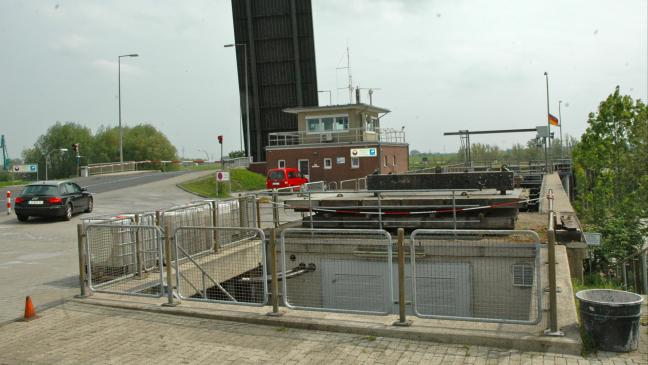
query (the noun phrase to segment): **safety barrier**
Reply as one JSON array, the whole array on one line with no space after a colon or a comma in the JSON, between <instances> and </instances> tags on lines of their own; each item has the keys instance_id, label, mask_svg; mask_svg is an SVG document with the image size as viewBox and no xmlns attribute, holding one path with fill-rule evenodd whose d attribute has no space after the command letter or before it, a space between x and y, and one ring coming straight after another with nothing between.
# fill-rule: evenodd
<instances>
[{"instance_id":1,"label":"safety barrier","mask_svg":"<svg viewBox=\"0 0 648 365\"><path fill-rule=\"evenodd\" d=\"M415 230L411 235L410 247L412 295L412 306L415 316L425 318L523 324L538 324L542 317L542 291L540 271L540 239L534 231L452 230Z\"/></svg>"},{"instance_id":2,"label":"safety barrier","mask_svg":"<svg viewBox=\"0 0 648 365\"><path fill-rule=\"evenodd\" d=\"M158 297L162 296L164 287L163 283L161 242L163 234L159 227L153 226L142 226L119 224L91 224L85 227L88 286L92 291L121 294Z\"/></svg>"},{"instance_id":3,"label":"safety barrier","mask_svg":"<svg viewBox=\"0 0 648 365\"><path fill-rule=\"evenodd\" d=\"M298 309L387 315L392 312L393 301L392 247L390 234L383 230L305 229L289 229L282 230L280 241L281 274L283 297L285 306L292 309Z\"/></svg>"},{"instance_id":4,"label":"safety barrier","mask_svg":"<svg viewBox=\"0 0 648 365\"><path fill-rule=\"evenodd\" d=\"M176 273L177 292L179 297L185 300L192 300L223 303L261 306L266 303L268 294L266 262L265 255L265 237L262 230L253 228L205 227L180 227L175 229L173 237L174 260L172 264ZM200 240L196 243L195 237L210 237L215 238L211 244Z\"/></svg>"}]
</instances>

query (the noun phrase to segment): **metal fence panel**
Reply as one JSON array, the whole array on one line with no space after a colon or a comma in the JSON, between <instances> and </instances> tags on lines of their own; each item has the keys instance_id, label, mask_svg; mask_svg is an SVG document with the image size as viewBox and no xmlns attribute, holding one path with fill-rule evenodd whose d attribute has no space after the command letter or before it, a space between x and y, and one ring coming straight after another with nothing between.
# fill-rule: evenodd
<instances>
[{"instance_id":1,"label":"metal fence panel","mask_svg":"<svg viewBox=\"0 0 648 365\"><path fill-rule=\"evenodd\" d=\"M131 224L90 224L85 227L86 242L88 279L90 289L97 292L159 297L163 295L162 246L161 242L163 236L161 230L154 226L139 226Z\"/></svg>"},{"instance_id":2,"label":"metal fence panel","mask_svg":"<svg viewBox=\"0 0 648 365\"><path fill-rule=\"evenodd\" d=\"M410 247L410 266L407 271L411 277L411 292L413 313L419 317L426 318L522 324L538 324L542 316L542 298L540 252L540 239L534 231L456 230L416 230L411 234Z\"/></svg>"},{"instance_id":3,"label":"metal fence panel","mask_svg":"<svg viewBox=\"0 0 648 365\"><path fill-rule=\"evenodd\" d=\"M393 287L392 248L391 235L383 230L313 229L288 228L282 231L280 248L282 289L284 303L288 308L311 310L373 314L385 315L393 312Z\"/></svg>"},{"instance_id":4,"label":"metal fence panel","mask_svg":"<svg viewBox=\"0 0 648 365\"><path fill-rule=\"evenodd\" d=\"M233 304L256 305L260 306L266 303L268 294L265 252L265 237L262 230L254 228L204 227L179 227L174 231L173 238L176 258L172 264L175 269L178 294L182 299ZM195 237L213 237L213 245L205 246L203 241L199 241L202 246L196 244Z\"/></svg>"}]
</instances>

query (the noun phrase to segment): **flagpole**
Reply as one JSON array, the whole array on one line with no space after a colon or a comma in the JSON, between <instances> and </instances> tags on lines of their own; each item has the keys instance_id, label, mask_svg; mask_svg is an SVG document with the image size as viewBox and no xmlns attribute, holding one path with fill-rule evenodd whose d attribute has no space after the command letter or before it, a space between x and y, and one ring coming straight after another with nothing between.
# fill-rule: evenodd
<instances>
[{"instance_id":1,"label":"flagpole","mask_svg":"<svg viewBox=\"0 0 648 365\"><path fill-rule=\"evenodd\" d=\"M563 121L561 115L561 108L562 100L559 100L559 118L560 138L560 149L561 159L564 159L563 147L564 145L563 139L562 128Z\"/></svg>"},{"instance_id":2,"label":"flagpole","mask_svg":"<svg viewBox=\"0 0 648 365\"><path fill-rule=\"evenodd\" d=\"M549 101L549 93L548 74L549 73L545 72L544 73L546 80L546 84L547 106L547 113L546 120L547 118L548 136L546 137L545 144L545 170L547 174L549 172L548 165L548 150L550 146L551 124L550 126L549 117L550 112Z\"/></svg>"}]
</instances>

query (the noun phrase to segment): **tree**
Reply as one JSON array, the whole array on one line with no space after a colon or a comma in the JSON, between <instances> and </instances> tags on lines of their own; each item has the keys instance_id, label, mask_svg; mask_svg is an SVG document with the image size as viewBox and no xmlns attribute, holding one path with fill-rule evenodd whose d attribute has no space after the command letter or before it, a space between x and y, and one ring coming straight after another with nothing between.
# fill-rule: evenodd
<instances>
[{"instance_id":1,"label":"tree","mask_svg":"<svg viewBox=\"0 0 648 365\"><path fill-rule=\"evenodd\" d=\"M65 123L57 122L47 130L46 134L40 136L32 148L23 151L23 156L26 163L39 163L39 171L45 172L44 160L47 153L62 148L67 148L68 152L62 153L54 152L50 154L48 173L49 177L54 178L76 176L76 156L72 148L72 143L80 143L81 164L119 161L119 129L115 127L101 127L93 137L90 129L79 124L69 122ZM174 160L176 156L176 150L165 135L149 124L142 124L137 126L124 128L124 161L159 160Z\"/></svg>"},{"instance_id":2,"label":"tree","mask_svg":"<svg viewBox=\"0 0 648 365\"><path fill-rule=\"evenodd\" d=\"M621 95L618 86L613 93L599 105L597 112L589 114L588 127L581 140L574 148L573 153L577 183L577 196L576 207L583 222L590 229L600 231L603 235L602 245L594 250L597 268L605 271L615 260L621 259L634 252L642 242L645 231L640 221L647 213L646 187L648 187L648 172L646 166L646 158L648 139L646 106L639 100L633 101L631 97Z\"/></svg>"},{"instance_id":3,"label":"tree","mask_svg":"<svg viewBox=\"0 0 648 365\"><path fill-rule=\"evenodd\" d=\"M56 122L53 126L48 129L46 133L38 138L33 148L25 150L22 153L25 163L37 163L40 172L44 178L45 166L45 158L49 153L49 160L48 173L49 177L66 177L76 175L76 156L72 148L72 143L80 143L82 155L84 150L91 151L93 138L90 129L74 122ZM55 151L64 147L69 151L61 153Z\"/></svg>"}]
</instances>

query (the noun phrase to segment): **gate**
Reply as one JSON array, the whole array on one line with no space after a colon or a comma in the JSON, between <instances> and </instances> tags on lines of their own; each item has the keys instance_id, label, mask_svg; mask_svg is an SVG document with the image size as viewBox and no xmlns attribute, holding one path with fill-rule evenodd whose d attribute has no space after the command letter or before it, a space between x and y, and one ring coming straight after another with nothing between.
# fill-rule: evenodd
<instances>
[{"instance_id":1,"label":"gate","mask_svg":"<svg viewBox=\"0 0 648 365\"><path fill-rule=\"evenodd\" d=\"M281 231L281 275L284 304L287 308L296 309L387 315L392 312L393 298L392 245L389 233L383 230L315 229L290 228Z\"/></svg>"},{"instance_id":2,"label":"gate","mask_svg":"<svg viewBox=\"0 0 648 365\"><path fill-rule=\"evenodd\" d=\"M162 246L162 231L157 226L142 226L127 224L91 224L86 226L86 245L88 282L91 291L121 294L160 297L163 293Z\"/></svg>"},{"instance_id":3,"label":"gate","mask_svg":"<svg viewBox=\"0 0 648 365\"><path fill-rule=\"evenodd\" d=\"M538 324L542 316L542 289L541 284L540 239L534 231L466 230L416 230L411 234L410 257L411 266L408 271L411 276L412 309L415 315L424 318L522 324Z\"/></svg>"},{"instance_id":4,"label":"gate","mask_svg":"<svg viewBox=\"0 0 648 365\"><path fill-rule=\"evenodd\" d=\"M253 228L197 227L177 227L173 233L174 257L173 267L175 270L178 296L184 300L191 300L224 303L262 306L266 303L268 295L265 243L265 237L262 230Z\"/></svg>"}]
</instances>

